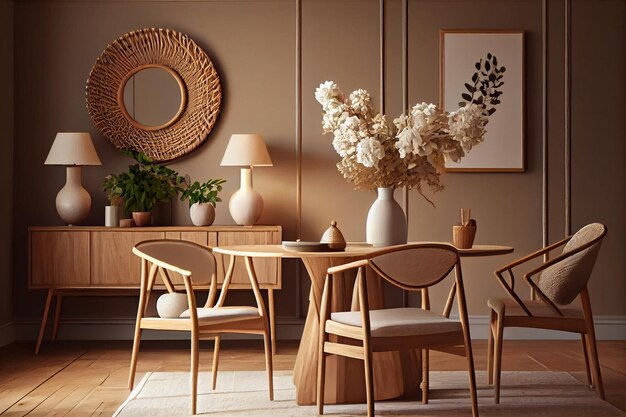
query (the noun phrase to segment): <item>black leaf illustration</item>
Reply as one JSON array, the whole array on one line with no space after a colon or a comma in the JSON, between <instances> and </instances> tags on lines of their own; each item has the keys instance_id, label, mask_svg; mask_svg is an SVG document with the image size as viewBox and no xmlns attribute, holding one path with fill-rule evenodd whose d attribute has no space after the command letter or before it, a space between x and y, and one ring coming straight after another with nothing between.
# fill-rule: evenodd
<instances>
[{"instance_id":1,"label":"black leaf illustration","mask_svg":"<svg viewBox=\"0 0 626 417\"><path fill-rule=\"evenodd\" d=\"M462 98L465 100L470 101L472 98L469 94L465 93L462 93Z\"/></svg>"}]
</instances>

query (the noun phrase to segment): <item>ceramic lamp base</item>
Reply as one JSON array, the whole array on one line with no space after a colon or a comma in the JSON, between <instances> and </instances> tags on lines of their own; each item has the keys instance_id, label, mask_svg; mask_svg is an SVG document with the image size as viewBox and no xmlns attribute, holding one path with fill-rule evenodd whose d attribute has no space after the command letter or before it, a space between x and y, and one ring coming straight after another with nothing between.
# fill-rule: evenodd
<instances>
[{"instance_id":1,"label":"ceramic lamp base","mask_svg":"<svg viewBox=\"0 0 626 417\"><path fill-rule=\"evenodd\" d=\"M250 168L241 168L241 180L240 189L233 194L229 202L229 210L233 219L238 225L251 226L257 222L261 216L263 209L263 200L260 194L252 188L252 174Z\"/></svg>"},{"instance_id":2,"label":"ceramic lamp base","mask_svg":"<svg viewBox=\"0 0 626 417\"><path fill-rule=\"evenodd\" d=\"M89 214L91 207L91 198L88 192L82 187L81 180L81 166L68 166L66 171L67 175L66 184L59 192L56 197L56 205L57 211L62 220L69 225L75 225L81 223Z\"/></svg>"},{"instance_id":3,"label":"ceramic lamp base","mask_svg":"<svg viewBox=\"0 0 626 417\"><path fill-rule=\"evenodd\" d=\"M262 213L263 207L263 200L259 193L251 188L246 190L241 189L233 194L229 202L229 210L233 219L238 225L251 226L255 224L259 219Z\"/></svg>"}]
</instances>

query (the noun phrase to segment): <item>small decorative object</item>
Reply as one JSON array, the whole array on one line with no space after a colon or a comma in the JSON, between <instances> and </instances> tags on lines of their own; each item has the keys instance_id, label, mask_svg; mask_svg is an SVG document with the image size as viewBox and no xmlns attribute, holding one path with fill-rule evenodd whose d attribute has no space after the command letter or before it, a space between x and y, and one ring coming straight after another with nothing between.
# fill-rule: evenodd
<instances>
[{"instance_id":1,"label":"small decorative object","mask_svg":"<svg viewBox=\"0 0 626 417\"><path fill-rule=\"evenodd\" d=\"M189 200L190 206L190 216L192 223L196 226L208 226L212 224L215 218L215 207L216 203L222 201L217 195L222 189L222 184L226 182L224 179L210 179L206 182L202 184L197 181L192 183L188 182L186 187L183 191L181 197L181 201Z\"/></svg>"},{"instance_id":2,"label":"small decorative object","mask_svg":"<svg viewBox=\"0 0 626 417\"><path fill-rule=\"evenodd\" d=\"M156 164L143 153L126 149L124 153L136 160L137 164L129 166L128 171L117 175L117 184L122 190L125 211L131 213L136 226L149 226L151 222L151 212L157 203L170 201L178 195L183 189L184 178L174 171L164 166Z\"/></svg>"},{"instance_id":3,"label":"small decorative object","mask_svg":"<svg viewBox=\"0 0 626 417\"><path fill-rule=\"evenodd\" d=\"M124 228L132 227L134 226L133 219L120 219L119 222L119 227Z\"/></svg>"},{"instance_id":4,"label":"small decorative object","mask_svg":"<svg viewBox=\"0 0 626 417\"><path fill-rule=\"evenodd\" d=\"M95 124L108 139L119 149L133 148L141 151L154 161L165 161L174 159L193 151L206 139L213 128L219 114L222 96L219 77L209 57L194 41L182 33L166 29L145 28L125 34L108 46L96 61L88 77L86 89L87 110ZM178 109L170 120L153 126L145 125L130 115L125 103L124 96L126 84L140 72L154 69L161 70L175 79L180 91Z\"/></svg>"},{"instance_id":5,"label":"small decorative object","mask_svg":"<svg viewBox=\"0 0 626 417\"><path fill-rule=\"evenodd\" d=\"M330 249L341 251L345 249L347 245L344 237L340 230L337 227L337 222L333 220L330 224L330 227L325 231L320 240L320 243L327 243Z\"/></svg>"},{"instance_id":6,"label":"small decorative object","mask_svg":"<svg viewBox=\"0 0 626 417\"><path fill-rule=\"evenodd\" d=\"M158 298L156 307L159 317L164 318L179 318L181 314L189 308L189 302L186 294L173 292L175 293L165 293Z\"/></svg>"},{"instance_id":7,"label":"small decorative object","mask_svg":"<svg viewBox=\"0 0 626 417\"><path fill-rule=\"evenodd\" d=\"M229 202L229 207L230 213L234 221L240 225L250 226L255 224L261 216L263 208L263 200L259 193L253 189L252 182L252 168L262 166L273 166L265 144L261 135L255 134L232 134L221 162L221 166L241 166L241 178L240 189L233 194Z\"/></svg>"},{"instance_id":8,"label":"small decorative object","mask_svg":"<svg viewBox=\"0 0 626 417\"><path fill-rule=\"evenodd\" d=\"M471 214L471 209L461 209L461 223L453 226L453 245L460 249L470 249L472 247L476 232L476 221L470 218Z\"/></svg>"},{"instance_id":9,"label":"small decorative object","mask_svg":"<svg viewBox=\"0 0 626 417\"><path fill-rule=\"evenodd\" d=\"M117 227L119 223L119 206L122 202L122 198L123 190L119 183L119 176L112 174L106 177L102 184L102 188L106 195L111 205L105 207L105 227Z\"/></svg>"},{"instance_id":10,"label":"small decorative object","mask_svg":"<svg viewBox=\"0 0 626 417\"><path fill-rule=\"evenodd\" d=\"M488 131L484 133L484 144L458 163L446 160L446 171L467 172L521 172L525 171L524 142L524 90L524 31L499 30L483 31L447 30L440 32L440 93L439 102L444 110L454 110L459 103L472 103L484 96L483 91L490 92L490 105L498 104L497 114L490 115ZM471 78L467 78L469 68L475 70ZM474 57L486 57L477 62ZM505 62L507 67L498 65Z\"/></svg>"},{"instance_id":11,"label":"small decorative object","mask_svg":"<svg viewBox=\"0 0 626 417\"><path fill-rule=\"evenodd\" d=\"M408 114L402 114L390 124L384 115L374 113L369 92L361 89L353 91L349 96L344 96L335 82L327 81L316 88L315 97L323 108L322 131L334 134L333 146L342 159L336 166L346 180L354 184L356 189L391 189L383 193L385 201L393 200L393 188L404 187L417 190L427 201L422 189L425 183L433 193L443 189L440 179L446 159L457 162L475 146L482 142L490 115L495 111L495 105L499 103L500 93L493 89L479 89L471 100L452 113L446 112L434 104L422 103L416 104ZM376 227L376 232L367 232L368 243L379 245L388 244L381 240L369 241L390 226L394 229L392 243L406 243L406 221L402 222L397 209L380 210L386 216L395 216L391 219L382 220L383 214L368 216L367 227ZM500 75L500 67L495 63L486 70L487 77Z\"/></svg>"},{"instance_id":12,"label":"small decorative object","mask_svg":"<svg viewBox=\"0 0 626 417\"><path fill-rule=\"evenodd\" d=\"M75 225L81 223L89 214L91 206L91 198L88 192L82 187L81 178L81 166L86 165L101 165L101 162L95 150L89 133L62 132L57 134L44 164L49 165L66 165L66 183L56 196L56 205L57 211L62 220L69 225Z\"/></svg>"},{"instance_id":13,"label":"small decorative object","mask_svg":"<svg viewBox=\"0 0 626 417\"><path fill-rule=\"evenodd\" d=\"M382 187L378 189L378 197L372 205L368 213L366 224L366 241L376 247L389 246L399 244L407 243L407 223L405 214L402 208L394 198L394 188L390 187L384 188Z\"/></svg>"}]
</instances>

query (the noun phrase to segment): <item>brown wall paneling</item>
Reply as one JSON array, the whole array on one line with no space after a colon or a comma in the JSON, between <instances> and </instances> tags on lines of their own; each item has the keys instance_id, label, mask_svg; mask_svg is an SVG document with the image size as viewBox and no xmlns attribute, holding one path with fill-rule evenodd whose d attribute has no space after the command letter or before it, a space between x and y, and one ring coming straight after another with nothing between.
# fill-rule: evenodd
<instances>
[{"instance_id":1,"label":"brown wall paneling","mask_svg":"<svg viewBox=\"0 0 626 417\"><path fill-rule=\"evenodd\" d=\"M84 108L85 79L97 57L109 42L126 32L143 27L168 27L188 34L211 56L222 78L225 97L223 111L211 136L200 149L170 165L175 169L199 179L224 177L228 180L217 211L216 224L232 224L227 208L228 197L239 187L239 169L218 166L231 133L260 132L265 136L275 167L255 170L255 187L266 200L261 224L282 224L284 240L296 239L296 178L295 103L296 23L295 2L286 0L259 1L153 2L20 2L15 4L15 128L13 169L14 179L14 315L19 318L38 317L43 300L40 294L26 290L27 226L61 224L54 207L54 197L65 181L64 168L42 166L56 131L79 130L90 131L104 166L85 168L82 178L94 201L88 224L102 224L104 197L98 187L104 175L124 169L132 161L120 155L95 128ZM436 209L411 191L409 209L410 240L449 240L460 207L470 207L478 223L477 243L511 244L517 251L510 256L464 260L470 314L486 314L485 299L503 294L492 277L494 269L513 258L539 247L542 241L542 120L541 1L461 1L409 0L408 5L408 103L438 100L438 34L440 29L520 29L526 31L526 150L528 171L523 174L445 174L446 190L433 196ZM586 0L572 1L573 62L572 195L573 229L593 219L605 222L610 228L590 290L597 314L624 314L623 294L624 244L618 237L624 229L624 121L623 86L624 60L624 3L616 0L599 3ZM372 192L357 192L338 174L331 136L322 136L319 104L314 99L314 89L324 80L335 80L346 94L357 88L367 88L379 106L379 0L302 0L302 221L301 239L318 240L330 221L336 219L347 240L364 240L366 214L376 195ZM564 235L563 132L563 0L549 2L548 67L549 241L555 241ZM401 59L401 0L385 0L385 107L391 119L399 114L402 106ZM133 317L136 299L75 299L65 304L65 317ZM284 262L284 288L276 294L278 316L297 316L295 298L299 295L304 305L308 302L308 278L303 273L301 294L296 293L297 262ZM173 224L189 224L187 203L173 203ZM444 290L432 294L434 306L446 299ZM37 205L26 191L37 189ZM606 80L605 87L591 88L600 79ZM11 146L2 141L2 158Z\"/></svg>"},{"instance_id":2,"label":"brown wall paneling","mask_svg":"<svg viewBox=\"0 0 626 417\"><path fill-rule=\"evenodd\" d=\"M598 2L575 0L572 4L572 128L571 132L572 170L572 228L573 232L589 222L600 221L607 225L608 231L590 283L590 292L594 315L626 315L626 263L624 234L626 230L626 147L626 77L626 2L619 0Z\"/></svg>"},{"instance_id":3,"label":"brown wall paneling","mask_svg":"<svg viewBox=\"0 0 626 417\"><path fill-rule=\"evenodd\" d=\"M0 99L0 123L2 130L0 137L0 182L3 192L2 204L0 206L0 326L10 321L12 314L12 286L13 264L12 260L13 242L12 236L13 226L13 121L13 45L14 41L13 34L13 13L14 7L12 2L2 1L0 5L0 63L0 91L3 92Z\"/></svg>"},{"instance_id":4,"label":"brown wall paneling","mask_svg":"<svg viewBox=\"0 0 626 417\"><path fill-rule=\"evenodd\" d=\"M445 173L443 179L445 190L428 196L436 204L435 209L416 192L410 192L409 215L409 240L422 240L451 241L452 225L459 222L459 208L471 208L478 225L476 243L509 245L515 247L515 253L504 256L463 260L469 314L487 314L486 302L488 298L502 295L501 289L493 277L493 271L506 262L540 247L542 239L541 218L541 192L542 188L541 157L541 3L537 1L510 2L478 1L466 2L440 1L410 1L409 6L409 107L420 101L438 103L439 29L505 29L525 31L526 99L526 173ZM447 284L432 289L431 296L436 304L445 301ZM468 78L472 74L468 68Z\"/></svg>"}]
</instances>

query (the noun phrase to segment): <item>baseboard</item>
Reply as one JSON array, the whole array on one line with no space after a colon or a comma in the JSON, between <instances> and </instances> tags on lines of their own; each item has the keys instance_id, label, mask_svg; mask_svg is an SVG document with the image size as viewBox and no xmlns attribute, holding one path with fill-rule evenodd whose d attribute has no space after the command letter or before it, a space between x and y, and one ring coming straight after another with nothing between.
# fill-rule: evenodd
<instances>
[{"instance_id":1,"label":"baseboard","mask_svg":"<svg viewBox=\"0 0 626 417\"><path fill-rule=\"evenodd\" d=\"M134 319L125 319L67 319L61 321L58 334L58 340L132 340L134 328ZM17 340L35 340L38 334L40 323L33 320L20 320L0 326L0 347ZM626 316L595 316L595 322L596 336L598 340L626 340ZM579 336L573 333L549 331L521 328L506 328L505 333L505 339L516 340L578 340ZM277 318L277 339L282 340L300 340L304 326L304 320L292 318ZM470 316L470 331L473 339L487 339L489 316ZM148 340L168 340L185 339L189 337L180 332L149 331L145 330L141 339ZM233 335L232 339L249 339L255 336L238 336ZM49 325L47 336L51 330Z\"/></svg>"},{"instance_id":2,"label":"baseboard","mask_svg":"<svg viewBox=\"0 0 626 417\"><path fill-rule=\"evenodd\" d=\"M17 340L16 327L14 323L9 322L4 324L0 325L0 347L5 346Z\"/></svg>"}]
</instances>

